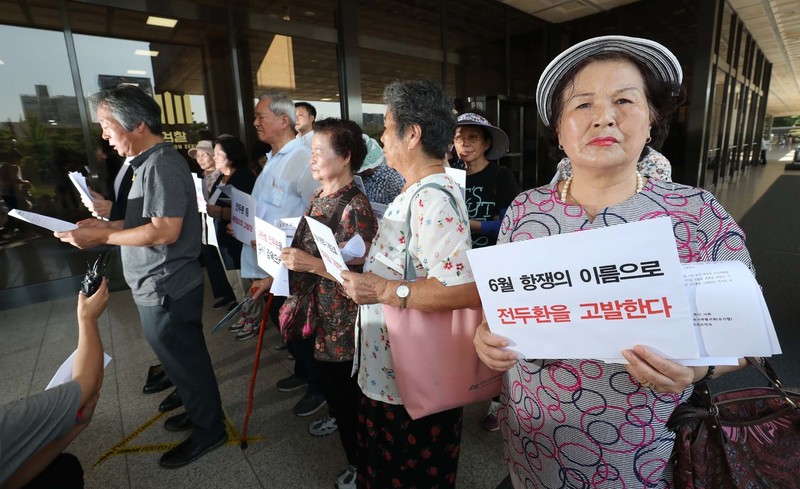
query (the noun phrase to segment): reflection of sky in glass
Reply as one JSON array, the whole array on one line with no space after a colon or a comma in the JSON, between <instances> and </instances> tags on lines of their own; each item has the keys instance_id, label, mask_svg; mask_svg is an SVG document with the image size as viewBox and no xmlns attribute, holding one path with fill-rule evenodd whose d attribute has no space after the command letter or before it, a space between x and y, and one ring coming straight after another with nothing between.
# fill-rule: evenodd
<instances>
[{"instance_id":1,"label":"reflection of sky in glass","mask_svg":"<svg viewBox=\"0 0 800 489\"><path fill-rule=\"evenodd\" d=\"M23 117L20 95L35 95L35 85L47 85L51 96L69 96L74 97L75 93L70 73L63 33L8 26L4 25L0 30L0 58L4 63L0 68L0 120L17 122Z\"/></svg>"},{"instance_id":2,"label":"reflection of sky in glass","mask_svg":"<svg viewBox=\"0 0 800 489\"><path fill-rule=\"evenodd\" d=\"M153 70L150 56L134 55L136 49L150 51L150 44L146 42L105 38L93 36L75 34L74 39L84 93L88 95L98 91L98 75L122 76L148 78L156 91L158 91L153 78ZM203 96L190 96L195 122L206 122L205 102ZM144 71L146 74L129 74L127 70ZM92 121L96 120L96 114L92 114Z\"/></svg>"},{"instance_id":3,"label":"reflection of sky in glass","mask_svg":"<svg viewBox=\"0 0 800 489\"><path fill-rule=\"evenodd\" d=\"M14 123L23 117L20 95L35 95L35 85L47 85L50 97L75 96L63 33L4 25L0 31L0 58L4 63L0 67L0 121L11 119ZM145 77L153 81L152 58L133 54L136 49L150 50L149 43L138 41L131 41L76 34L74 38L84 94L89 95L98 90L98 75ZM202 96L191 96L192 109L196 122L207 122L205 102ZM142 70L147 74L129 74L127 70ZM96 120L96 114L91 114L92 120Z\"/></svg>"}]
</instances>

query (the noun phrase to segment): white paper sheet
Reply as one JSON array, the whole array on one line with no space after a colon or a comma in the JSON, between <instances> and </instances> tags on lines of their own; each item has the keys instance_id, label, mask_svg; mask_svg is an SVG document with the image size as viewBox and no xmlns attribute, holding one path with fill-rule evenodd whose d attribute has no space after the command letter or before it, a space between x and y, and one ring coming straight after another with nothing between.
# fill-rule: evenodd
<instances>
[{"instance_id":1,"label":"white paper sheet","mask_svg":"<svg viewBox=\"0 0 800 489\"><path fill-rule=\"evenodd\" d=\"M205 214L204 218L206 222L206 226L207 234L206 232L207 240L207 244L215 247L219 249L219 245L217 237L215 223L213 218Z\"/></svg>"},{"instance_id":2,"label":"white paper sheet","mask_svg":"<svg viewBox=\"0 0 800 489\"><path fill-rule=\"evenodd\" d=\"M94 198L91 193L86 182L84 175L78 172L69 172L68 177L79 192L82 198L88 200L90 203Z\"/></svg>"},{"instance_id":3,"label":"white paper sheet","mask_svg":"<svg viewBox=\"0 0 800 489\"><path fill-rule=\"evenodd\" d=\"M775 351L769 334L762 307L763 296L751 272L741 261L719 261L717 262L699 262L684 264L683 271L686 288L692 310L701 356L722 357L769 356Z\"/></svg>"},{"instance_id":4,"label":"white paper sheet","mask_svg":"<svg viewBox=\"0 0 800 489\"><path fill-rule=\"evenodd\" d=\"M359 234L355 234L345 245L341 250L342 256L345 262L346 263L354 259L363 257L366 252L366 246L364 240Z\"/></svg>"},{"instance_id":5,"label":"white paper sheet","mask_svg":"<svg viewBox=\"0 0 800 489\"><path fill-rule=\"evenodd\" d=\"M285 232L290 243L293 238L300 221L301 217L293 217L291 218L283 218L274 223L274 225Z\"/></svg>"},{"instance_id":6,"label":"white paper sheet","mask_svg":"<svg viewBox=\"0 0 800 489\"><path fill-rule=\"evenodd\" d=\"M77 352L77 348L62 364L57 371L47 386L45 390L52 388L70 381L72 378L72 370ZM104 359L103 366L105 369L112 359L108 354L104 353L103 355Z\"/></svg>"},{"instance_id":7,"label":"white paper sheet","mask_svg":"<svg viewBox=\"0 0 800 489\"><path fill-rule=\"evenodd\" d=\"M388 207L388 205L375 202L370 202L370 204L379 224L382 219L384 214Z\"/></svg>"},{"instance_id":8,"label":"white paper sheet","mask_svg":"<svg viewBox=\"0 0 800 489\"><path fill-rule=\"evenodd\" d=\"M460 188L462 194L462 198L466 200L466 172L467 171L450 167L445 167L445 171L447 175L454 179Z\"/></svg>"},{"instance_id":9,"label":"white paper sheet","mask_svg":"<svg viewBox=\"0 0 800 489\"><path fill-rule=\"evenodd\" d=\"M340 249L330 228L315 219L305 216L321 256L327 272L334 277L338 282L342 283L341 271L348 270Z\"/></svg>"},{"instance_id":10,"label":"white paper sheet","mask_svg":"<svg viewBox=\"0 0 800 489\"><path fill-rule=\"evenodd\" d=\"M360 175L354 175L353 177L355 185L360 189L362 193L367 194L366 189L364 185L363 180Z\"/></svg>"},{"instance_id":11,"label":"white paper sheet","mask_svg":"<svg viewBox=\"0 0 800 489\"><path fill-rule=\"evenodd\" d=\"M221 184L216 187L221 191L223 200L224 199L229 200L233 198L233 189L235 189L236 188L232 186L227 184Z\"/></svg>"},{"instance_id":12,"label":"white paper sheet","mask_svg":"<svg viewBox=\"0 0 800 489\"><path fill-rule=\"evenodd\" d=\"M266 222L256 216L255 221L257 258L259 267L273 277L273 284L270 291L273 295L282 296L289 296L288 270L281 260L281 250L289 245L289 240L283 230Z\"/></svg>"},{"instance_id":13,"label":"white paper sheet","mask_svg":"<svg viewBox=\"0 0 800 489\"><path fill-rule=\"evenodd\" d=\"M467 251L491 331L509 338L512 349L525 358L620 358L622 351L640 343L657 349L670 358L700 358L670 219L659 218L586 231L564 234Z\"/></svg>"},{"instance_id":14,"label":"white paper sheet","mask_svg":"<svg viewBox=\"0 0 800 489\"><path fill-rule=\"evenodd\" d=\"M31 212L17 209L13 209L7 215L49 230L55 232L64 232L78 229L76 225L72 223L58 219Z\"/></svg>"},{"instance_id":15,"label":"white paper sheet","mask_svg":"<svg viewBox=\"0 0 800 489\"><path fill-rule=\"evenodd\" d=\"M214 191L209 197L208 202L208 204L213 205L218 205L217 201L220 197L223 194L218 186Z\"/></svg>"},{"instance_id":16,"label":"white paper sheet","mask_svg":"<svg viewBox=\"0 0 800 489\"><path fill-rule=\"evenodd\" d=\"M252 196L235 188L229 186L231 191L232 198L231 203L231 225L234 233L234 237L245 245L250 246L255 237L254 219L256 215L256 201Z\"/></svg>"},{"instance_id":17,"label":"white paper sheet","mask_svg":"<svg viewBox=\"0 0 800 489\"><path fill-rule=\"evenodd\" d=\"M674 359L678 363L689 366L737 365L739 358L746 356L769 356L781 353L777 337L759 286L747 267L740 261L722 261L718 262L698 262L682 264L684 282L694 320L695 336L700 354L699 359ZM603 359L609 363L628 363L623 359Z\"/></svg>"},{"instance_id":18,"label":"white paper sheet","mask_svg":"<svg viewBox=\"0 0 800 489\"><path fill-rule=\"evenodd\" d=\"M196 198L198 210L199 213L207 213L207 204L203 192L203 187L204 183L202 179L195 175L194 175L193 179L195 187L196 193Z\"/></svg>"},{"instance_id":19,"label":"white paper sheet","mask_svg":"<svg viewBox=\"0 0 800 489\"><path fill-rule=\"evenodd\" d=\"M398 280L403 279L404 275L402 266L394 262L382 253L378 253L373 256L374 260L370 268L370 271L388 280Z\"/></svg>"}]
</instances>

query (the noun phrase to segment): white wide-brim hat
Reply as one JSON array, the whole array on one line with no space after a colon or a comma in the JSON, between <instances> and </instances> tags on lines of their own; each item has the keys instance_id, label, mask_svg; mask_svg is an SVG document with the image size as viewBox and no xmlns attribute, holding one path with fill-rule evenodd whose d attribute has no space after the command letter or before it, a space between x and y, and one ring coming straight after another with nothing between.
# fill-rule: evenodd
<instances>
[{"instance_id":1,"label":"white wide-brim hat","mask_svg":"<svg viewBox=\"0 0 800 489\"><path fill-rule=\"evenodd\" d=\"M552 115L552 98L554 90L564 76L573 68L587 58L601 53L614 52L624 53L639 61L661 81L670 82L681 84L683 75L681 66L674 54L661 44L647 39L616 35L591 38L574 45L564 51L551 61L544 70L538 82L536 99L538 113L545 126L549 126L555 122L550 119Z\"/></svg>"},{"instance_id":2,"label":"white wide-brim hat","mask_svg":"<svg viewBox=\"0 0 800 489\"><path fill-rule=\"evenodd\" d=\"M488 131L492 140L492 145L485 153L485 157L490 160L496 160L506 155L509 149L509 139L507 134L501 129L495 126L491 125L487 119L475 113L467 112L458 116L457 121L457 126L464 126L466 125L482 127Z\"/></svg>"},{"instance_id":3,"label":"white wide-brim hat","mask_svg":"<svg viewBox=\"0 0 800 489\"><path fill-rule=\"evenodd\" d=\"M202 140L197 143L196 147L188 150L188 154L191 158L196 159L198 151L203 151L211 155L213 155L214 150L212 141L208 140Z\"/></svg>"}]
</instances>

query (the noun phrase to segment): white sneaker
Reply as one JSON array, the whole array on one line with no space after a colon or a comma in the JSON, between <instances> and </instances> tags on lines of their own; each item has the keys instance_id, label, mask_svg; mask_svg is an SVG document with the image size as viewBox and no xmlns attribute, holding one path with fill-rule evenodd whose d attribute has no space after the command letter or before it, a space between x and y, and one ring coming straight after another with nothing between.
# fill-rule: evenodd
<instances>
[{"instance_id":1,"label":"white sneaker","mask_svg":"<svg viewBox=\"0 0 800 489\"><path fill-rule=\"evenodd\" d=\"M352 465L348 465L348 467L338 476L334 485L335 489L356 489L357 471L356 466Z\"/></svg>"},{"instance_id":2,"label":"white sneaker","mask_svg":"<svg viewBox=\"0 0 800 489\"><path fill-rule=\"evenodd\" d=\"M499 407L499 402L491 401L489 409L482 422L483 427L487 430L492 432L499 430L499 422L497 416L497 411Z\"/></svg>"},{"instance_id":3,"label":"white sneaker","mask_svg":"<svg viewBox=\"0 0 800 489\"><path fill-rule=\"evenodd\" d=\"M318 437L323 437L331 434L337 430L338 426L335 418L328 415L310 424L308 430L311 435Z\"/></svg>"}]
</instances>

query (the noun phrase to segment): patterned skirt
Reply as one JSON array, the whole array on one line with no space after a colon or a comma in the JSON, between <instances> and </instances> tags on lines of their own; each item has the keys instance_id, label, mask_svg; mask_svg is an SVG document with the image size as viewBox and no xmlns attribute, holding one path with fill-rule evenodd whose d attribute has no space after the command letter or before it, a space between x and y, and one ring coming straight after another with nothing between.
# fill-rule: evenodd
<instances>
[{"instance_id":1,"label":"patterned skirt","mask_svg":"<svg viewBox=\"0 0 800 489\"><path fill-rule=\"evenodd\" d=\"M358 423L358 487L368 489L402 488L407 489L438 488L455 488L462 430L463 408L458 408L412 420L403 405L393 405L370 399L362 394Z\"/></svg>"}]
</instances>

